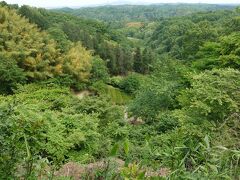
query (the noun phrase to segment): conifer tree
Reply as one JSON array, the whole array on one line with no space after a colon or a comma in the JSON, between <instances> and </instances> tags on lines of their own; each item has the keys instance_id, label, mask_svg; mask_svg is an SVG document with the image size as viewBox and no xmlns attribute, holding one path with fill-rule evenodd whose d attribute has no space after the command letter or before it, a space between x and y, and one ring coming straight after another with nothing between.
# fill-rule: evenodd
<instances>
[{"instance_id":1,"label":"conifer tree","mask_svg":"<svg viewBox=\"0 0 240 180\"><path fill-rule=\"evenodd\" d=\"M117 48L116 46L116 53L117 65L118 69L117 67L117 72L115 73L120 74L122 75L125 74L125 70L126 72L124 65L124 54L122 49L119 45Z\"/></svg>"},{"instance_id":2,"label":"conifer tree","mask_svg":"<svg viewBox=\"0 0 240 180\"><path fill-rule=\"evenodd\" d=\"M134 59L134 61L133 68L135 72L142 73L142 69L143 65L142 58L141 49L138 47L135 52Z\"/></svg>"}]
</instances>

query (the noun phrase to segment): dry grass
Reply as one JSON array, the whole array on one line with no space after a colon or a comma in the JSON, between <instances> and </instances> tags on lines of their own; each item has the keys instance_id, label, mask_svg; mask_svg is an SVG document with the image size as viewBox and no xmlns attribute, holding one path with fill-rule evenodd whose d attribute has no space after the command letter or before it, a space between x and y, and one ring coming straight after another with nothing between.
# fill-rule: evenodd
<instances>
[{"instance_id":1,"label":"dry grass","mask_svg":"<svg viewBox=\"0 0 240 180\"><path fill-rule=\"evenodd\" d=\"M80 180L81 178L84 174L88 174L90 177L93 176L94 176L93 173L99 170L103 170L107 168L107 164L108 164L106 160L101 160L103 161L100 161L92 163L85 165L79 164L75 162L70 162L62 166L55 174L56 177L71 177L75 180ZM124 166L124 161L123 161L120 159L115 158L111 159L111 161L115 165L118 170L122 167Z\"/></svg>"},{"instance_id":2,"label":"dry grass","mask_svg":"<svg viewBox=\"0 0 240 180\"><path fill-rule=\"evenodd\" d=\"M92 163L85 165L79 164L75 162L70 162L64 165L56 172L54 174L56 178L61 177L66 177L71 178L74 180L81 180L83 175L85 175L87 174L90 179L94 179L94 173L97 171L102 171L106 169L107 169L108 163L108 161L104 160L93 163ZM166 177L170 172L171 171L167 168L159 168L161 169L155 171L149 168L144 170L146 171L145 176L146 178L155 177ZM112 166L114 163L114 166L118 172L124 167L124 163L125 163L123 160L115 158L112 158L111 161Z\"/></svg>"},{"instance_id":3,"label":"dry grass","mask_svg":"<svg viewBox=\"0 0 240 180\"><path fill-rule=\"evenodd\" d=\"M130 22L126 24L126 27L132 27L139 28L143 27L144 23L140 22Z\"/></svg>"}]
</instances>

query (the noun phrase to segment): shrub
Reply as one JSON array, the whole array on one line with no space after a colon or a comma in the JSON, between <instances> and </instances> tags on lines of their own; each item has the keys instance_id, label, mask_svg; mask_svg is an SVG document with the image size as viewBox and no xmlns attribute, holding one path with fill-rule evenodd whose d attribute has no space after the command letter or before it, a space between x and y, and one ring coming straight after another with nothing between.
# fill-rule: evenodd
<instances>
[{"instance_id":1,"label":"shrub","mask_svg":"<svg viewBox=\"0 0 240 180\"><path fill-rule=\"evenodd\" d=\"M1 83L0 90L0 94L1 92L5 93L9 93L12 92L13 89L16 88L17 84L20 83L24 83L26 80L25 73L24 75L23 69L22 69L17 66L17 62L11 58L9 58L5 56L0 54L0 85Z\"/></svg>"},{"instance_id":2,"label":"shrub","mask_svg":"<svg viewBox=\"0 0 240 180\"><path fill-rule=\"evenodd\" d=\"M108 70L104 61L99 57L94 57L93 60L92 65L91 76L91 80L94 81L102 80L103 82L107 82L107 81L109 78Z\"/></svg>"},{"instance_id":3,"label":"shrub","mask_svg":"<svg viewBox=\"0 0 240 180\"><path fill-rule=\"evenodd\" d=\"M111 77L108 83L109 84L115 87L118 87L119 89L120 85L120 84L123 78L120 76L113 76L115 77Z\"/></svg>"},{"instance_id":4,"label":"shrub","mask_svg":"<svg viewBox=\"0 0 240 180\"><path fill-rule=\"evenodd\" d=\"M140 82L139 78L135 75L130 75L128 76L121 81L119 85L121 89L122 89L126 92L131 94L137 92L135 91L139 90L140 86Z\"/></svg>"}]
</instances>

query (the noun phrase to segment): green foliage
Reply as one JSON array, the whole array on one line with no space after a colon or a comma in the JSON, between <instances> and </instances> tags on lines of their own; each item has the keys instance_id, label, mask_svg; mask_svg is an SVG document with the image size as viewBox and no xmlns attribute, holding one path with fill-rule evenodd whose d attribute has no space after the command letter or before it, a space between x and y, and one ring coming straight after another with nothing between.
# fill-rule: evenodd
<instances>
[{"instance_id":1,"label":"green foliage","mask_svg":"<svg viewBox=\"0 0 240 180\"><path fill-rule=\"evenodd\" d=\"M26 76L28 81L44 80L53 77L69 75L76 81L87 81L90 75L91 67L91 60L92 58L91 53L84 48L78 43L71 45L61 30L56 29L49 29L49 31L52 35L57 40L58 44L54 41L44 32L40 32L35 26L31 24L25 19L17 15L15 11L5 8L1 8L0 11L2 18L1 28L2 34L0 43L1 54L10 61L8 67L12 63L12 68L15 68L17 74L19 74L21 70L24 71L23 76ZM16 75L14 75L8 79L14 79ZM6 60L1 60L1 63L5 63ZM9 23L11 24L11 28L9 28ZM18 83L21 83L20 78ZM61 48L61 50L57 48Z\"/></svg>"},{"instance_id":2,"label":"green foliage","mask_svg":"<svg viewBox=\"0 0 240 180\"><path fill-rule=\"evenodd\" d=\"M228 36L222 37L221 42L221 54L220 59L222 66L226 67L239 68L240 66L240 48L239 44L240 40L240 33L233 33Z\"/></svg>"},{"instance_id":3,"label":"green foliage","mask_svg":"<svg viewBox=\"0 0 240 180\"><path fill-rule=\"evenodd\" d=\"M190 79L191 87L186 89L187 90L182 91L178 98L183 111L196 122L200 122L204 120L217 121L221 122L233 113L238 112L240 99L239 98L239 92L238 87L240 86L239 71L232 69L221 69L219 70L206 71L196 75L190 75Z\"/></svg>"},{"instance_id":4,"label":"green foliage","mask_svg":"<svg viewBox=\"0 0 240 180\"><path fill-rule=\"evenodd\" d=\"M131 44L129 40L121 34L109 27L105 24L100 22L87 19L80 18L70 15L64 13L49 11L42 9L33 8L26 6L22 6L18 11L18 13L25 17L29 19L31 23L34 23L38 25L38 27L44 30L48 30L52 38L58 43L57 46L62 52L66 52L69 47L69 41L76 42L81 41L82 45L87 49L93 51L94 55L99 56L107 62L107 66L111 74L125 74L132 69L132 61ZM50 26L50 24L54 26Z\"/></svg>"},{"instance_id":5,"label":"green foliage","mask_svg":"<svg viewBox=\"0 0 240 180\"><path fill-rule=\"evenodd\" d=\"M57 42L57 48L58 48L62 51L60 52L65 52L69 50L70 46L70 41L68 39L66 34L58 27L51 27L50 29L49 27L47 31L48 33L51 37L52 38Z\"/></svg>"},{"instance_id":6,"label":"green foliage","mask_svg":"<svg viewBox=\"0 0 240 180\"><path fill-rule=\"evenodd\" d=\"M20 7L2 2L0 6L0 91L6 95L0 97L0 178L5 179L53 179L54 175L66 177L60 171L53 173L65 163L92 164L79 166L82 179L239 179L240 117L239 111L240 99L239 89L240 85L239 60L239 9L233 10L234 6L203 5L174 5L126 6L86 8L78 10L65 9L68 13L78 15L84 12L84 16L105 19L107 23L77 17L64 13L24 6ZM95 162L101 166L95 167ZM110 74L119 76L110 77ZM218 9L229 9L216 11Z\"/></svg>"},{"instance_id":7,"label":"green foliage","mask_svg":"<svg viewBox=\"0 0 240 180\"><path fill-rule=\"evenodd\" d=\"M155 49L160 53L167 53L174 57L178 59L187 60L185 59L191 60L195 59L197 53L206 42L210 41L218 44L222 36L230 34L231 32L235 32L238 24L236 19L240 16L237 12L233 11L214 11L212 12L200 13L196 13L190 16L182 17L174 17L161 21L158 26L155 30L152 36L149 40L149 45ZM216 49L212 49L214 50L213 54L219 51ZM204 61L208 58L203 56L202 56ZM227 28L222 28L224 24ZM231 24L230 22L236 22Z\"/></svg>"},{"instance_id":8,"label":"green foliage","mask_svg":"<svg viewBox=\"0 0 240 180\"><path fill-rule=\"evenodd\" d=\"M60 63L61 63L59 55L55 42L51 40L45 32L40 32L35 26L31 24L25 19L16 14L15 10L10 10L6 8L0 8L0 16L5 16L5 20L1 24L1 43L0 45L1 53L10 58L15 60L20 68L24 69L25 74L28 78L32 80L39 79L45 79L54 76L55 74L59 74L58 69Z\"/></svg>"},{"instance_id":9,"label":"green foliage","mask_svg":"<svg viewBox=\"0 0 240 180\"><path fill-rule=\"evenodd\" d=\"M123 81L123 77L121 76L115 76L111 77L108 83L109 84L113 86L114 87L118 87L119 88L122 81Z\"/></svg>"},{"instance_id":10,"label":"green foliage","mask_svg":"<svg viewBox=\"0 0 240 180\"><path fill-rule=\"evenodd\" d=\"M121 172L122 177L124 177L124 179L140 180L145 179L145 172L141 170L141 169L138 164L129 164L129 166L128 167L124 167Z\"/></svg>"},{"instance_id":11,"label":"green foliage","mask_svg":"<svg viewBox=\"0 0 240 180\"><path fill-rule=\"evenodd\" d=\"M183 16L197 12L208 11L212 11L220 9L234 9L234 7L229 6L202 4L195 5L193 4L161 4L159 5L149 5L145 6L139 5L128 5L108 6L96 7L76 9L72 9L68 8L59 9L56 11L64 12L82 17L101 20L108 22L116 22L120 21L120 22L124 21L125 22L138 21L142 22L143 21L154 21L160 19L164 17L179 16Z\"/></svg>"},{"instance_id":12,"label":"green foliage","mask_svg":"<svg viewBox=\"0 0 240 180\"><path fill-rule=\"evenodd\" d=\"M119 85L121 89L122 89L127 93L131 93L129 94L135 93L138 89L139 91L140 85L140 81L138 76L133 74L131 75L130 75L125 78L121 81Z\"/></svg>"},{"instance_id":13,"label":"green foliage","mask_svg":"<svg viewBox=\"0 0 240 180\"><path fill-rule=\"evenodd\" d=\"M142 49L138 48L137 47L134 58L134 62L133 67L135 72L137 72L141 73L142 72L141 69L142 65L143 67L142 63L141 50Z\"/></svg>"},{"instance_id":14,"label":"green foliage","mask_svg":"<svg viewBox=\"0 0 240 180\"><path fill-rule=\"evenodd\" d=\"M231 34L226 36L222 36L219 38L219 42L206 42L197 54L197 56L198 60L197 60L193 63L194 67L196 67L199 69L209 69L227 67L235 68L239 69L239 42L240 38L239 33L233 33Z\"/></svg>"},{"instance_id":15,"label":"green foliage","mask_svg":"<svg viewBox=\"0 0 240 180\"><path fill-rule=\"evenodd\" d=\"M92 65L91 76L91 80L94 81L102 80L103 82L107 82L110 77L108 73L108 68L107 70L106 64L102 59L98 57L94 57L93 60Z\"/></svg>"},{"instance_id":16,"label":"green foliage","mask_svg":"<svg viewBox=\"0 0 240 180\"><path fill-rule=\"evenodd\" d=\"M89 77L90 77L90 73L92 65L92 58L91 53L84 48L80 43L76 43L73 47L71 47L64 58L63 68L63 72L66 74L72 75L72 77L78 81L84 82L88 81Z\"/></svg>"},{"instance_id":17,"label":"green foliage","mask_svg":"<svg viewBox=\"0 0 240 180\"><path fill-rule=\"evenodd\" d=\"M19 8L19 13L23 16L28 17L28 18L31 24L32 23L37 24L39 28L43 29L47 29L50 25L48 21L46 20L45 19L43 15L42 15L40 11L36 11L35 9L25 5ZM43 9L42 11L44 11Z\"/></svg>"},{"instance_id":18,"label":"green foliage","mask_svg":"<svg viewBox=\"0 0 240 180\"><path fill-rule=\"evenodd\" d=\"M95 112L89 109L88 111L84 110L86 102L82 102L82 106L79 107L78 100L72 97L66 88L64 89L50 85L46 86L31 84L33 85L23 86L16 91L14 96L1 97L1 125L0 127L2 131L1 140L1 155L1 170L5 169L9 166L9 171L1 171L1 177L15 176L15 170L20 165L24 167L27 162L31 165L40 157L49 159L53 165L60 165L67 159L72 160L83 161L87 152L90 158L97 153L100 142L100 134L98 131L100 121L101 117L103 120L115 118L116 114L110 115L113 111L109 110L101 112L99 108L106 109L108 105L105 101L105 107L96 106L97 111ZM26 157L26 162L22 160ZM77 105L73 105L75 101ZM35 172L33 168L31 172Z\"/></svg>"},{"instance_id":19,"label":"green foliage","mask_svg":"<svg viewBox=\"0 0 240 180\"><path fill-rule=\"evenodd\" d=\"M96 90L99 94L107 96L113 103L115 103L119 105L123 105L130 101L131 100L131 96L120 89L118 88L112 87L114 86L103 84L102 82L98 82L94 84L93 85L94 90Z\"/></svg>"},{"instance_id":20,"label":"green foliage","mask_svg":"<svg viewBox=\"0 0 240 180\"><path fill-rule=\"evenodd\" d=\"M0 88L0 92L7 93L11 92L16 87L18 83L24 83L26 79L25 75L22 69L18 67L16 61L13 60L13 59L0 55L0 82L1 86Z\"/></svg>"},{"instance_id":21,"label":"green foliage","mask_svg":"<svg viewBox=\"0 0 240 180\"><path fill-rule=\"evenodd\" d=\"M139 48L137 48L135 52L133 65L133 69L134 71L139 73L146 74L152 71L153 68L154 58L156 58L156 54L154 57L153 51L146 48L141 52L141 49Z\"/></svg>"},{"instance_id":22,"label":"green foliage","mask_svg":"<svg viewBox=\"0 0 240 180\"><path fill-rule=\"evenodd\" d=\"M173 56L179 59L185 59L187 58L192 59L192 55L193 57L199 49L200 46L207 40L214 39L217 35L215 31L212 27L208 21L202 21L195 23L189 18L185 18L180 20L179 18L172 19L163 21L159 26L154 33L152 37L152 47L157 48L158 52L162 53L167 52Z\"/></svg>"},{"instance_id":23,"label":"green foliage","mask_svg":"<svg viewBox=\"0 0 240 180\"><path fill-rule=\"evenodd\" d=\"M156 129L158 132L159 133L167 133L165 132L170 131L178 127L180 123L179 122L177 118L175 117L174 116L171 112L162 112L164 113L160 113L156 119L156 123L154 123L154 125Z\"/></svg>"},{"instance_id":24,"label":"green foliage","mask_svg":"<svg viewBox=\"0 0 240 180\"><path fill-rule=\"evenodd\" d=\"M153 73L152 77L147 80L145 84L143 84L141 88L137 94L136 97L129 107L129 111L133 113L135 116L143 118L145 121L149 122L154 121L157 116L159 112L171 109L178 105L175 98L179 90L184 87L184 82L182 78L182 74L184 71L181 64L172 60L165 58L167 57L162 57L162 60L155 64L155 70Z\"/></svg>"}]
</instances>

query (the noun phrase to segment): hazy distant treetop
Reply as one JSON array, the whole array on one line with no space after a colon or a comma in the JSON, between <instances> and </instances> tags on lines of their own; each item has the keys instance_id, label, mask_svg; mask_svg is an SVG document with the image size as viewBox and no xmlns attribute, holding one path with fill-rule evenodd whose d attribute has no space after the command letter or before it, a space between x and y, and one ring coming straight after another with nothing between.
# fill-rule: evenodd
<instances>
[{"instance_id":1,"label":"hazy distant treetop","mask_svg":"<svg viewBox=\"0 0 240 180\"><path fill-rule=\"evenodd\" d=\"M57 11L65 12L73 15L106 21L150 21L165 17L180 16L188 15L196 12L205 11L213 11L223 9L232 9L236 7L233 5L220 5L200 4L157 4L153 5L128 5L108 6L92 7L76 9L67 8L57 9Z\"/></svg>"}]
</instances>

